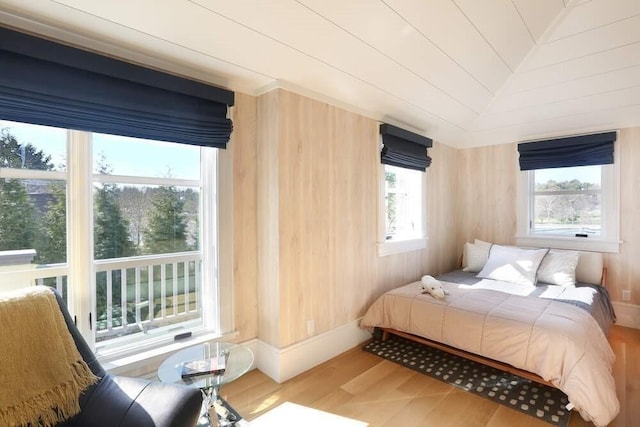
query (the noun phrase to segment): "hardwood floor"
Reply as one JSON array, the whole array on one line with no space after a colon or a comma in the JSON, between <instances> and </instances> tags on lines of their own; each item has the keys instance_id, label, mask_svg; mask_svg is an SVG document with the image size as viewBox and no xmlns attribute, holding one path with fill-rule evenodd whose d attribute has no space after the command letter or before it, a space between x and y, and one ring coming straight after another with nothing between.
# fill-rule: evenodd
<instances>
[{"instance_id":1,"label":"hardwood floor","mask_svg":"<svg viewBox=\"0 0 640 427\"><path fill-rule=\"evenodd\" d=\"M469 393L464 392L446 384L363 351L357 347L282 384L278 384L256 369L222 388L222 393L235 409L249 420L285 401L290 401L340 415L368 422L371 427L412 426L480 426L499 427L516 426L532 427L549 425L533 418ZM610 341L616 356L614 372L621 408L620 413L611 425L617 427L640 426L640 330L614 326L610 335ZM572 413L569 427L593 426L583 420L578 413Z\"/></svg>"}]
</instances>

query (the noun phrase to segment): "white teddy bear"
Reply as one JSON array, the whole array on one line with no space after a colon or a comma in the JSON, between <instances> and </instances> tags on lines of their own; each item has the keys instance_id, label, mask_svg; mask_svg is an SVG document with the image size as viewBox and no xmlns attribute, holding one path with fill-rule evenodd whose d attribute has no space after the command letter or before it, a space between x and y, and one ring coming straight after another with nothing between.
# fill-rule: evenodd
<instances>
[{"instance_id":1,"label":"white teddy bear","mask_svg":"<svg viewBox=\"0 0 640 427\"><path fill-rule=\"evenodd\" d=\"M433 277L429 275L426 275L421 278L420 286L422 290L422 294L428 293L437 299L442 299L449 293L444 290L441 283Z\"/></svg>"}]
</instances>

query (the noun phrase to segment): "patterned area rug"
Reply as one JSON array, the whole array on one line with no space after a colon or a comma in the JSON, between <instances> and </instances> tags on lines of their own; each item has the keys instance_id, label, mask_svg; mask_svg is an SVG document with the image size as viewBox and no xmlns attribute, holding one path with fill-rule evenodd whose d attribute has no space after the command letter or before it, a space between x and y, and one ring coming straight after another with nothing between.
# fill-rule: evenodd
<instances>
[{"instance_id":1,"label":"patterned area rug","mask_svg":"<svg viewBox=\"0 0 640 427\"><path fill-rule=\"evenodd\" d=\"M514 409L554 425L564 427L568 425L570 412L564 408L568 402L566 395L559 390L530 380L447 353L443 351L396 336L390 335L386 341L374 340L364 346L364 350L464 390L489 399L495 402Z\"/></svg>"}]
</instances>

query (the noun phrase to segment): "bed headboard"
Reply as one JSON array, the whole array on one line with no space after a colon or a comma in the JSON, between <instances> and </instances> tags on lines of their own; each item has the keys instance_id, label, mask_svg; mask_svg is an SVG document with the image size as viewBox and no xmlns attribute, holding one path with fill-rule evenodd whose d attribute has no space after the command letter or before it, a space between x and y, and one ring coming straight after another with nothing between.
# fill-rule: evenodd
<instances>
[{"instance_id":1,"label":"bed headboard","mask_svg":"<svg viewBox=\"0 0 640 427\"><path fill-rule=\"evenodd\" d=\"M605 280L606 279L604 269L603 254L598 252L592 252L580 251L580 255L576 270L576 280L580 282L606 285Z\"/></svg>"},{"instance_id":2,"label":"bed headboard","mask_svg":"<svg viewBox=\"0 0 640 427\"><path fill-rule=\"evenodd\" d=\"M604 266L604 258L603 254L599 252L581 251L577 251L580 255L575 271L576 281L591 284L598 284L606 287L606 269ZM466 246L461 257L459 265L464 266L466 253ZM540 247L514 246L524 249L540 249ZM475 243L479 242L484 245L492 245L488 242L478 241L476 238ZM551 248L555 251L564 251L564 249Z\"/></svg>"}]
</instances>

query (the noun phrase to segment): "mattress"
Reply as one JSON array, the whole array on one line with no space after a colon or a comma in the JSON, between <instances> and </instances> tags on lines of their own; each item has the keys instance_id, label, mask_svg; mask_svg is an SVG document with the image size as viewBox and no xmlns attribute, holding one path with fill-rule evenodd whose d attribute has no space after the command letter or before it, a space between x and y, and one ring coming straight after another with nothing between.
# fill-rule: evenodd
<instances>
[{"instance_id":1,"label":"mattress","mask_svg":"<svg viewBox=\"0 0 640 427\"><path fill-rule=\"evenodd\" d=\"M600 285L577 282L575 287L567 287L552 285L540 282L534 287L525 286L493 280L485 280L476 277L476 273L466 272L460 269L438 276L438 280L470 286L477 288L492 289L503 292L546 299L551 299L577 306L590 313L598 323L604 334L608 336L610 327L617 320L607 289Z\"/></svg>"}]
</instances>

